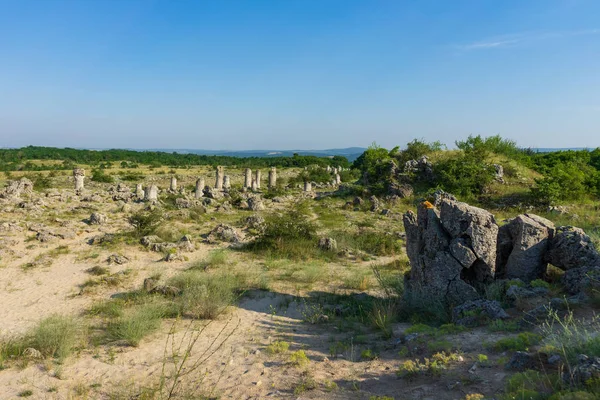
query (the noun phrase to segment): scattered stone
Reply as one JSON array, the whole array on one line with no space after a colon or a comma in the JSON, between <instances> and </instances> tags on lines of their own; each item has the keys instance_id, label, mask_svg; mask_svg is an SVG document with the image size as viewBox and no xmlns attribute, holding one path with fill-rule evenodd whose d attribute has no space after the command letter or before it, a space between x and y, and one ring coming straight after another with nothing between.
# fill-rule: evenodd
<instances>
[{"instance_id":1,"label":"scattered stone","mask_svg":"<svg viewBox=\"0 0 600 400\"><path fill-rule=\"evenodd\" d=\"M178 248L183 251L191 252L195 250L195 247L193 243L192 238L190 235L184 235L178 242Z\"/></svg>"},{"instance_id":2,"label":"scattered stone","mask_svg":"<svg viewBox=\"0 0 600 400\"><path fill-rule=\"evenodd\" d=\"M252 211L261 211L265 209L265 207L262 201L259 197L253 196L254 197L249 197L247 201L248 203L248 208Z\"/></svg>"},{"instance_id":3,"label":"scattered stone","mask_svg":"<svg viewBox=\"0 0 600 400\"><path fill-rule=\"evenodd\" d=\"M0 194L0 198L11 199L18 199L23 193L27 194L31 194L33 191L33 185L32 181L24 177L18 180L8 181L4 190Z\"/></svg>"},{"instance_id":4,"label":"scattered stone","mask_svg":"<svg viewBox=\"0 0 600 400\"><path fill-rule=\"evenodd\" d=\"M108 218L105 214L97 213L95 212L90 215L89 220L89 224L92 225L103 225L107 223L108 222Z\"/></svg>"},{"instance_id":5,"label":"scattered stone","mask_svg":"<svg viewBox=\"0 0 600 400\"><path fill-rule=\"evenodd\" d=\"M214 189L208 186L206 186L203 191L206 198L209 199L218 200L223 198L223 194L218 189L214 188Z\"/></svg>"},{"instance_id":6,"label":"scattered stone","mask_svg":"<svg viewBox=\"0 0 600 400\"><path fill-rule=\"evenodd\" d=\"M373 212L375 212L379 210L381 205L379 199L375 196L374 195L370 197L369 200L371 202L371 206L370 210Z\"/></svg>"},{"instance_id":7,"label":"scattered stone","mask_svg":"<svg viewBox=\"0 0 600 400\"><path fill-rule=\"evenodd\" d=\"M210 243L214 243L222 241L233 243L239 243L242 239L242 235L234 228L228 225L224 224L218 224L208 235L206 240Z\"/></svg>"},{"instance_id":8,"label":"scattered stone","mask_svg":"<svg viewBox=\"0 0 600 400\"><path fill-rule=\"evenodd\" d=\"M526 352L520 351L516 351L512 356L510 360L505 364L505 369L513 371L523 371L535 368L537 363L535 357Z\"/></svg>"},{"instance_id":9,"label":"scattered stone","mask_svg":"<svg viewBox=\"0 0 600 400\"><path fill-rule=\"evenodd\" d=\"M320 238L318 245L320 249L327 251L337 251L337 242L335 239L328 237L322 237L324 238Z\"/></svg>"},{"instance_id":10,"label":"scattered stone","mask_svg":"<svg viewBox=\"0 0 600 400\"><path fill-rule=\"evenodd\" d=\"M170 262L181 261L185 261L185 257L176 252L168 252L164 258L163 261Z\"/></svg>"},{"instance_id":11,"label":"scattered stone","mask_svg":"<svg viewBox=\"0 0 600 400\"><path fill-rule=\"evenodd\" d=\"M178 209L192 208L196 203L195 202L195 201L180 197L175 199L175 204Z\"/></svg>"},{"instance_id":12,"label":"scattered stone","mask_svg":"<svg viewBox=\"0 0 600 400\"><path fill-rule=\"evenodd\" d=\"M111 254L107 259L108 264L113 264L122 265L127 263L131 260L127 257L122 255L115 254Z\"/></svg>"},{"instance_id":13,"label":"scattered stone","mask_svg":"<svg viewBox=\"0 0 600 400\"><path fill-rule=\"evenodd\" d=\"M154 235L148 235L150 236L145 236L140 239L140 243L144 246L147 247L151 245L152 244L160 242L161 240L158 236Z\"/></svg>"},{"instance_id":14,"label":"scattered stone","mask_svg":"<svg viewBox=\"0 0 600 400\"><path fill-rule=\"evenodd\" d=\"M481 321L481 317L485 317L490 320L505 319L509 318L509 316L497 301L483 300L477 300L473 301L470 301L454 308L452 312L452 317L454 324L472 327L480 325Z\"/></svg>"},{"instance_id":15,"label":"scattered stone","mask_svg":"<svg viewBox=\"0 0 600 400\"><path fill-rule=\"evenodd\" d=\"M576 366L570 370L570 374L568 368L563 374L563 380L568 383L575 386L582 386L589 382L599 381L600 377L600 357L590 357L581 353L578 357Z\"/></svg>"},{"instance_id":16,"label":"scattered stone","mask_svg":"<svg viewBox=\"0 0 600 400\"><path fill-rule=\"evenodd\" d=\"M389 186L388 190L388 194L392 196L397 196L400 198L407 198L413 196L414 192L414 190L412 186L408 184L401 184L393 182Z\"/></svg>"},{"instance_id":17,"label":"scattered stone","mask_svg":"<svg viewBox=\"0 0 600 400\"><path fill-rule=\"evenodd\" d=\"M573 295L580 294L588 294L600 292L600 265L595 266L586 266L579 268L570 269L565 272L562 279L563 284L568 293Z\"/></svg>"}]
</instances>

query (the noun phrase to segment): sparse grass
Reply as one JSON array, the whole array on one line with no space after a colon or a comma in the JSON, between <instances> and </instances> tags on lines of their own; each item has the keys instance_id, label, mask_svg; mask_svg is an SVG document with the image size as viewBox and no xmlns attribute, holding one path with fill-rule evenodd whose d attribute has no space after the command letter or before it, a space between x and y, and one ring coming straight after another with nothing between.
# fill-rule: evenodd
<instances>
[{"instance_id":1,"label":"sparse grass","mask_svg":"<svg viewBox=\"0 0 600 400\"><path fill-rule=\"evenodd\" d=\"M80 343L81 339L82 329L80 322L71 317L55 315L42 320L32 331L31 346L42 353L43 356L50 357L55 357L62 361L71 354Z\"/></svg>"},{"instance_id":2,"label":"sparse grass","mask_svg":"<svg viewBox=\"0 0 600 400\"><path fill-rule=\"evenodd\" d=\"M456 353L449 353L441 352L432 355L431 358L408 360L402 363L401 364L397 373L402 378L412 379L419 375L428 375L437 376L441 375L442 371L445 370L450 363L458 361L461 357Z\"/></svg>"},{"instance_id":3,"label":"sparse grass","mask_svg":"<svg viewBox=\"0 0 600 400\"><path fill-rule=\"evenodd\" d=\"M141 340L148 335L156 331L160 326L162 318L167 314L167 310L164 304L151 302L145 305L139 306L127 311L121 316L109 322L106 329L109 340L114 341L121 341L130 346L138 346Z\"/></svg>"},{"instance_id":4,"label":"sparse grass","mask_svg":"<svg viewBox=\"0 0 600 400\"><path fill-rule=\"evenodd\" d=\"M191 270L193 271L186 271L170 279L169 284L182 290L182 295L176 299L182 314L193 318L204 319L211 319L215 318L236 301L238 297L238 291L244 285L237 277L230 274L209 274L204 272Z\"/></svg>"},{"instance_id":5,"label":"sparse grass","mask_svg":"<svg viewBox=\"0 0 600 400\"><path fill-rule=\"evenodd\" d=\"M91 275L98 276L105 275L109 274L110 270L108 268L100 266L93 266L85 271Z\"/></svg>"},{"instance_id":6,"label":"sparse grass","mask_svg":"<svg viewBox=\"0 0 600 400\"><path fill-rule=\"evenodd\" d=\"M28 389L24 390L23 390L18 393L17 396L20 397L24 398L29 397L33 395L33 391Z\"/></svg>"},{"instance_id":7,"label":"sparse grass","mask_svg":"<svg viewBox=\"0 0 600 400\"><path fill-rule=\"evenodd\" d=\"M306 377L302 377L300 381L296 386L293 391L294 395L300 395L308 391L316 389L318 385L314 378L310 376L304 376Z\"/></svg>"},{"instance_id":8,"label":"sparse grass","mask_svg":"<svg viewBox=\"0 0 600 400\"><path fill-rule=\"evenodd\" d=\"M205 271L211 269L217 269L220 267L226 266L231 264L230 255L228 250L224 249L217 249L210 252L208 256L203 260L198 262L191 265L189 269L194 270L200 270Z\"/></svg>"},{"instance_id":9,"label":"sparse grass","mask_svg":"<svg viewBox=\"0 0 600 400\"><path fill-rule=\"evenodd\" d=\"M540 335L530 332L523 332L514 337L509 337L503 338L497 341L492 347L497 351L523 351L527 350L530 346L538 344L542 338Z\"/></svg>"},{"instance_id":10,"label":"sparse grass","mask_svg":"<svg viewBox=\"0 0 600 400\"><path fill-rule=\"evenodd\" d=\"M561 355L570 363L574 363L579 354L583 354L596 357L600 356L600 337L597 332L600 332L600 316L595 316L587 320L575 318L572 312L568 312L565 316L560 316L556 311L550 311L549 318L541 327L541 331L545 335L544 344L555 348L557 353Z\"/></svg>"},{"instance_id":11,"label":"sparse grass","mask_svg":"<svg viewBox=\"0 0 600 400\"><path fill-rule=\"evenodd\" d=\"M391 338L392 332L391 324L396 320L397 310L395 301L388 300L374 303L369 315L370 320L373 326L379 330L385 338Z\"/></svg>"}]
</instances>

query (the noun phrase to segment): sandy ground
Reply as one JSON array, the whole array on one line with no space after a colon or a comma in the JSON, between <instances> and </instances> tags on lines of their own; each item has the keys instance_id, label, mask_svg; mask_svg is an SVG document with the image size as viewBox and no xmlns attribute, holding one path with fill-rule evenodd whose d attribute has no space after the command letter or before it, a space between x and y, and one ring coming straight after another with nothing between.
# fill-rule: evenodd
<instances>
[{"instance_id":1,"label":"sandy ground","mask_svg":"<svg viewBox=\"0 0 600 400\"><path fill-rule=\"evenodd\" d=\"M386 395L398 399L461 399L468 393L495 393L504 385L505 372L497 368L480 369L474 374L468 372L483 342L494 339L488 332L475 330L451 337L452 342L459 344L465 356L440 379L419 378L409 381L397 377L399 341L395 338L383 339L375 333L368 334L368 342L331 354L331 343L348 339L348 335L333 324L310 324L302 321L301 297L274 292L257 291L245 296L237 307L232 307L224 316L205 327L192 349L190 359L185 363L183 388L226 399L297 398L314 399L368 399L372 395ZM0 335L5 338L24 333L42 319L55 313L79 316L96 301L109 298L113 294L140 287L144 279L159 270L166 277L186 268L187 263L160 263L160 254L147 251L140 246L127 246L115 252L131 258L128 264L110 266L111 273L127 269L134 271L121 287L99 289L81 294L81 285L91 276L85 271L96 265L107 266L106 258L115 251L93 247L86 243L90 238L105 232L115 232L128 228L114 203L91 205L107 214L111 222L105 226L91 226L84 222L91 210L76 208L87 205L75 200L60 202L45 199L46 205L34 211L19 208L12 203L4 203L0 221L15 223L23 229L8 229L0 232L2 257L0 264ZM173 362L180 362L184 350L173 348L185 342L206 323L165 320L160 331L144 339L138 348L108 345L86 348L59 365L48 361L33 360L25 365L15 366L0 371L0 399L16 398L23 390L31 390L33 399L108 398L117 391L131 394L134 399L144 386L156 383L162 375L172 382ZM41 244L27 225L40 221L53 230L65 228L74 233L73 237ZM277 339L291 342L290 351L279 355L268 354L266 347ZM215 246L198 242L194 252L187 254L190 262L203 259ZM306 367L291 366L289 353L303 349L311 361ZM362 360L359 353L367 347L376 347L380 356L373 360ZM317 388L300 393L296 388L308 379L317 382ZM400 333L409 325L397 324L393 331ZM65 254L57 254L59 246L69 249ZM24 266L37 260L39 265L28 269ZM191 367L199 360L203 361L196 369ZM65 218L72 222L63 227ZM473 378L465 384L464 376Z\"/></svg>"}]
</instances>

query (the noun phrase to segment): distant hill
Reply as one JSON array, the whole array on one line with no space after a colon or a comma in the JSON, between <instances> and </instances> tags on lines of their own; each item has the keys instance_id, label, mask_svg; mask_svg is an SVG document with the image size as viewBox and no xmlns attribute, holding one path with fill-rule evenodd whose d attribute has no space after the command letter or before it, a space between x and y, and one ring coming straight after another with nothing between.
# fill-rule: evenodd
<instances>
[{"instance_id":1,"label":"distant hill","mask_svg":"<svg viewBox=\"0 0 600 400\"><path fill-rule=\"evenodd\" d=\"M215 155L237 157L261 157L294 156L292 154L307 155L322 157L344 156L351 162L353 161L364 152L367 148L357 147L349 147L351 148L335 149L313 150L244 150L240 151L220 150L186 149L143 149L149 151L157 151L170 153L175 152L182 154Z\"/></svg>"}]
</instances>

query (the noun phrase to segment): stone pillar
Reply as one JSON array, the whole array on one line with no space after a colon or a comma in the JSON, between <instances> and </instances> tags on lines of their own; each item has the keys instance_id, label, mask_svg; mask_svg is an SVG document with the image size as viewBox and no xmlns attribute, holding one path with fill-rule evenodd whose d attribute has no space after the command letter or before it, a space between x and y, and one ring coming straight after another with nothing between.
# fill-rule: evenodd
<instances>
[{"instance_id":1,"label":"stone pillar","mask_svg":"<svg viewBox=\"0 0 600 400\"><path fill-rule=\"evenodd\" d=\"M225 189L230 189L231 187L230 177L229 175L225 175L224 178L224 184L223 184Z\"/></svg>"},{"instance_id":2,"label":"stone pillar","mask_svg":"<svg viewBox=\"0 0 600 400\"><path fill-rule=\"evenodd\" d=\"M269 184L269 188L275 188L276 186L277 175L276 168L274 167L272 167L269 172L268 177Z\"/></svg>"},{"instance_id":3,"label":"stone pillar","mask_svg":"<svg viewBox=\"0 0 600 400\"><path fill-rule=\"evenodd\" d=\"M312 190L312 183L308 181L305 181L304 184L304 192L311 192Z\"/></svg>"},{"instance_id":4,"label":"stone pillar","mask_svg":"<svg viewBox=\"0 0 600 400\"><path fill-rule=\"evenodd\" d=\"M170 191L175 192L177 191L177 178L174 176L171 177L170 187Z\"/></svg>"},{"instance_id":5,"label":"stone pillar","mask_svg":"<svg viewBox=\"0 0 600 400\"><path fill-rule=\"evenodd\" d=\"M215 189L218 190L222 190L223 188L224 171L224 167L222 166L217 166L216 171L216 178Z\"/></svg>"},{"instance_id":6,"label":"stone pillar","mask_svg":"<svg viewBox=\"0 0 600 400\"><path fill-rule=\"evenodd\" d=\"M328 165L326 168L326 172L330 173L331 171L331 167Z\"/></svg>"},{"instance_id":7,"label":"stone pillar","mask_svg":"<svg viewBox=\"0 0 600 400\"><path fill-rule=\"evenodd\" d=\"M256 170L255 173L255 177L256 185L257 189L261 190L261 172L260 170Z\"/></svg>"},{"instance_id":8,"label":"stone pillar","mask_svg":"<svg viewBox=\"0 0 600 400\"><path fill-rule=\"evenodd\" d=\"M158 188L155 184L150 186L146 187L144 200L147 201L154 202L158 201Z\"/></svg>"},{"instance_id":9,"label":"stone pillar","mask_svg":"<svg viewBox=\"0 0 600 400\"><path fill-rule=\"evenodd\" d=\"M196 182L195 194L195 198L198 199L203 197L203 190L205 185L205 181L204 178L199 178Z\"/></svg>"},{"instance_id":10,"label":"stone pillar","mask_svg":"<svg viewBox=\"0 0 600 400\"><path fill-rule=\"evenodd\" d=\"M245 171L245 176L243 188L251 188L252 184L252 172L250 168L247 168Z\"/></svg>"},{"instance_id":11,"label":"stone pillar","mask_svg":"<svg viewBox=\"0 0 600 400\"><path fill-rule=\"evenodd\" d=\"M84 188L84 184L85 170L80 168L76 168L73 170L73 174L75 183L75 190L83 190Z\"/></svg>"},{"instance_id":12,"label":"stone pillar","mask_svg":"<svg viewBox=\"0 0 600 400\"><path fill-rule=\"evenodd\" d=\"M251 190L254 192L256 192L258 189L257 181L254 179L252 179L251 186Z\"/></svg>"},{"instance_id":13,"label":"stone pillar","mask_svg":"<svg viewBox=\"0 0 600 400\"><path fill-rule=\"evenodd\" d=\"M337 172L335 175L335 180L336 184L339 184L337 185L341 184L341 178L339 174Z\"/></svg>"},{"instance_id":14,"label":"stone pillar","mask_svg":"<svg viewBox=\"0 0 600 400\"><path fill-rule=\"evenodd\" d=\"M145 195L144 190L142 184L138 183L136 186L136 197L139 199L143 199Z\"/></svg>"}]
</instances>

